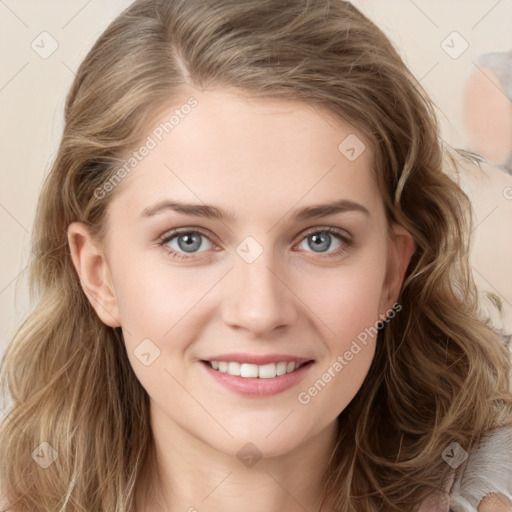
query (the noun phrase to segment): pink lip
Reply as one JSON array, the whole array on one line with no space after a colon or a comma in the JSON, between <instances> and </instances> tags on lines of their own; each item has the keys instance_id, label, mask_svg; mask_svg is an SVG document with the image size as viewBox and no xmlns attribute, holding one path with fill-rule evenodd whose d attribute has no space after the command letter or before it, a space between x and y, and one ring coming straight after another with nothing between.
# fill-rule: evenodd
<instances>
[{"instance_id":1,"label":"pink lip","mask_svg":"<svg viewBox=\"0 0 512 512\"><path fill-rule=\"evenodd\" d=\"M216 361L235 362L252 364L263 365L271 363L288 362L292 362L303 363L311 360L311 359L285 354L270 354L262 355L243 353L231 353L227 354L222 354L202 359L206 361Z\"/></svg>"},{"instance_id":2,"label":"pink lip","mask_svg":"<svg viewBox=\"0 0 512 512\"><path fill-rule=\"evenodd\" d=\"M305 377L313 363L313 361L300 358L295 359L290 360L312 361L302 366L294 372L272 378L246 378L232 375L215 370L205 361L201 361L201 365L205 370L214 380L228 389L244 396L258 398L276 395L289 389L301 382ZM286 360L280 358L277 362ZM219 359L223 362L227 359ZM235 359L240 362L244 362L239 359ZM268 363L259 363L263 365Z\"/></svg>"}]
</instances>

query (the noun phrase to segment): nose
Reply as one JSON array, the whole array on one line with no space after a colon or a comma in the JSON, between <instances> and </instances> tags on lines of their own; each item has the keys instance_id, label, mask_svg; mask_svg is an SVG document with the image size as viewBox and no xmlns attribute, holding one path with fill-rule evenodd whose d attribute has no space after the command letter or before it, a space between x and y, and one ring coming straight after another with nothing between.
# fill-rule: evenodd
<instances>
[{"instance_id":1,"label":"nose","mask_svg":"<svg viewBox=\"0 0 512 512\"><path fill-rule=\"evenodd\" d=\"M273 263L270 251L265 251L254 261L250 263L235 254L234 267L229 278L229 284L224 302L223 313L223 320L229 326L236 329L242 329L258 337L270 337L278 328L282 329L293 324L298 319L297 300L286 280L287 273Z\"/></svg>"}]
</instances>

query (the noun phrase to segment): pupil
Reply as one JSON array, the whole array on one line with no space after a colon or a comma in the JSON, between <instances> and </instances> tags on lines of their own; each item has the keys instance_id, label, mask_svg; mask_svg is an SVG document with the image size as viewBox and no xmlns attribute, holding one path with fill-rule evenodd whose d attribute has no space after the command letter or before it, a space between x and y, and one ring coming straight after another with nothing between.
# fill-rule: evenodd
<instances>
[{"instance_id":1,"label":"pupil","mask_svg":"<svg viewBox=\"0 0 512 512\"><path fill-rule=\"evenodd\" d=\"M200 239L198 235L194 233L192 234L185 234L178 238L178 242L180 246L180 248L186 251L192 252L194 250L198 249L200 245ZM182 245L182 240L185 240L184 245ZM193 247L195 243L198 247Z\"/></svg>"},{"instance_id":2,"label":"pupil","mask_svg":"<svg viewBox=\"0 0 512 512\"><path fill-rule=\"evenodd\" d=\"M329 245L329 237L330 236L325 233L320 235L318 234L311 235L314 242L314 247L319 248L327 249ZM323 245L325 247L320 247Z\"/></svg>"}]
</instances>

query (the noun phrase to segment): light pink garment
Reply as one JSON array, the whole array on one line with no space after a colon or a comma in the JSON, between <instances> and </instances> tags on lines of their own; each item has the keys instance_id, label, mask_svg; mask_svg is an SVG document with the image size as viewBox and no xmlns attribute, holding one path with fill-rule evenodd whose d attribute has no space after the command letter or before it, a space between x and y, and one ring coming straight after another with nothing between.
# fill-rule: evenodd
<instances>
[{"instance_id":1,"label":"light pink garment","mask_svg":"<svg viewBox=\"0 0 512 512\"><path fill-rule=\"evenodd\" d=\"M512 428L501 428L487 434L476 448L472 451L464 464L453 473L445 488L445 493L434 494L425 500L420 508L419 512L478 512L478 507L486 495L493 493L500 494L507 497L512 502Z\"/></svg>"},{"instance_id":2,"label":"light pink garment","mask_svg":"<svg viewBox=\"0 0 512 512\"><path fill-rule=\"evenodd\" d=\"M453 485L455 478L455 472L453 472L445 487L445 492L440 492L432 495L427 498L422 504L418 512L450 512L450 491Z\"/></svg>"}]
</instances>

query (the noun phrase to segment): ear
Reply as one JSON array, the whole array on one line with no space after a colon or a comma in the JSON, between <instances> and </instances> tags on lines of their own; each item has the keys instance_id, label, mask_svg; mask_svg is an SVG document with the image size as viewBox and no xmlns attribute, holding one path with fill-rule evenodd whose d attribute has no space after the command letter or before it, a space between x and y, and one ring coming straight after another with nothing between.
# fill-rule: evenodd
<instances>
[{"instance_id":1,"label":"ear","mask_svg":"<svg viewBox=\"0 0 512 512\"><path fill-rule=\"evenodd\" d=\"M413 237L405 228L397 224L393 224L391 228L388 257L388 263L386 276L383 288L382 300L381 305L384 311L390 308L397 302L408 265L415 250L415 245Z\"/></svg>"},{"instance_id":2,"label":"ear","mask_svg":"<svg viewBox=\"0 0 512 512\"><path fill-rule=\"evenodd\" d=\"M78 275L83 290L102 322L111 327L117 327L121 325L115 292L109 267L103 253L96 243L87 226L81 222L73 222L68 227L67 231L70 250L73 263Z\"/></svg>"}]
</instances>

